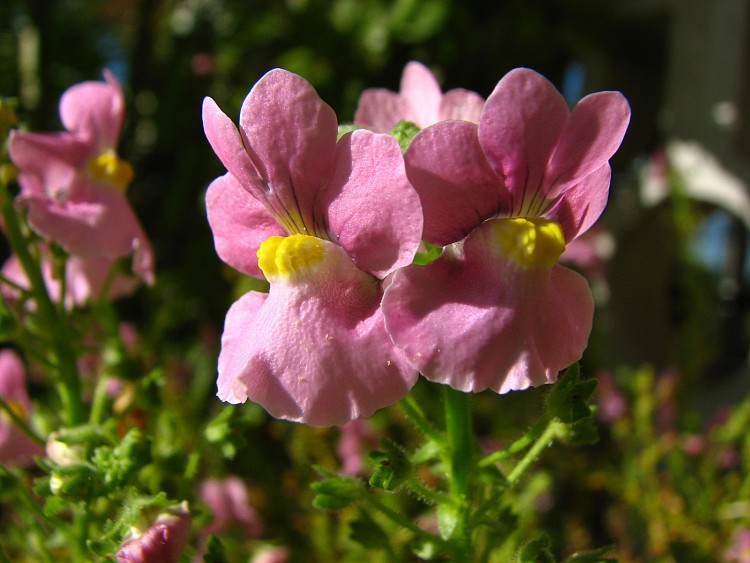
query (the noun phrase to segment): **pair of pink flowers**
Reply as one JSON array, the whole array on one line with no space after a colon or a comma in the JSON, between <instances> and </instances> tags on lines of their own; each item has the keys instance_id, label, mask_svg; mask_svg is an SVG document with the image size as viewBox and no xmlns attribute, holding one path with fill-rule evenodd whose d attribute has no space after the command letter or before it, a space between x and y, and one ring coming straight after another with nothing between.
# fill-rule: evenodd
<instances>
[{"instance_id":1,"label":"pair of pink flowers","mask_svg":"<svg viewBox=\"0 0 750 563\"><path fill-rule=\"evenodd\" d=\"M88 297L97 295L102 290L115 260L125 256L132 256L132 269L137 276L148 283L153 281L153 257L150 245L125 196L125 190L133 176L132 166L117 155L116 147L123 124L125 107L123 92L115 79L109 72L105 72L105 81L89 81L72 86L61 97L59 108L60 118L66 131L51 133L11 131L8 153L19 170L18 182L21 188L17 203L28 208L28 224L44 239L58 244L71 255L66 273L68 294L57 298L66 300L70 305L83 303ZM136 281L121 276L108 287L110 297L126 293L134 287ZM49 266L51 258L47 249L42 248L43 269L49 290L54 295L60 283L52 277ZM25 276L13 258L4 268L5 275L23 287Z\"/></svg>"},{"instance_id":2,"label":"pair of pink flowers","mask_svg":"<svg viewBox=\"0 0 750 563\"><path fill-rule=\"evenodd\" d=\"M270 283L269 294L249 292L233 305L227 316L219 361L218 396L233 404L253 399L277 417L319 425L342 424L397 401L408 392L420 372L427 378L467 392L490 388L502 393L554 381L559 371L582 356L594 313L590 289L582 277L556 263L567 244L592 226L606 204L610 179L609 160L623 139L631 112L622 94L606 91L583 98L571 114L559 92L542 76L525 68L507 73L484 104L476 94L456 90L443 95L429 71L414 62L406 68L401 94L367 91L360 100L357 121L383 131L398 117L416 119L422 127L403 155L393 137L360 128L336 140L337 117L304 79L283 70L271 70L252 88L242 105L239 130L209 97L203 104L203 121L208 140L229 172L212 183L207 193L208 216L220 258L249 275L264 274ZM426 266L411 264L421 239L444 248L439 258Z\"/></svg>"}]
</instances>

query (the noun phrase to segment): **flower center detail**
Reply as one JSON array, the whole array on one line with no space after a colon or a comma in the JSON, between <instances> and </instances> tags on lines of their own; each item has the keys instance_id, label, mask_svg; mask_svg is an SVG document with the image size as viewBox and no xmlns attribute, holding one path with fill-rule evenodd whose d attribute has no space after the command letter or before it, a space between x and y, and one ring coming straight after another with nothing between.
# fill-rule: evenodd
<instances>
[{"instance_id":1,"label":"flower center detail","mask_svg":"<svg viewBox=\"0 0 750 563\"><path fill-rule=\"evenodd\" d=\"M526 218L516 217L497 219L492 222L494 239L501 253L523 267L538 266L549 268L554 266L565 249L565 239L560 223L542 218Z\"/></svg>"},{"instance_id":2,"label":"flower center detail","mask_svg":"<svg viewBox=\"0 0 750 563\"><path fill-rule=\"evenodd\" d=\"M316 237L300 234L294 234L287 237L279 236L271 236L262 243L257 251L258 265L268 280L279 276L289 279L306 272L324 260L325 251L322 240Z\"/></svg>"},{"instance_id":3,"label":"flower center detail","mask_svg":"<svg viewBox=\"0 0 750 563\"><path fill-rule=\"evenodd\" d=\"M114 151L109 150L92 159L88 163L88 171L96 180L105 181L113 184L122 190L130 183L134 176L134 172L131 164L127 161L120 159Z\"/></svg>"}]
</instances>

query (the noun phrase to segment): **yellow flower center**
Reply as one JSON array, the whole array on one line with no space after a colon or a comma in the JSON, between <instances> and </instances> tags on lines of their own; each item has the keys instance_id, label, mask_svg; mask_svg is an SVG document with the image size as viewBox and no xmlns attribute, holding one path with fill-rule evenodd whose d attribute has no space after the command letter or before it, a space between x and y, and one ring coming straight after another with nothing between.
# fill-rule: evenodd
<instances>
[{"instance_id":1,"label":"yellow flower center","mask_svg":"<svg viewBox=\"0 0 750 563\"><path fill-rule=\"evenodd\" d=\"M88 163L88 168L89 172L96 180L105 181L113 184L122 190L130 183L134 176L133 166L127 161L121 160L113 150L109 150L92 159Z\"/></svg>"},{"instance_id":2,"label":"yellow flower center","mask_svg":"<svg viewBox=\"0 0 750 563\"><path fill-rule=\"evenodd\" d=\"M303 274L323 261L325 252L321 239L312 236L300 234L294 234L287 237L279 236L271 236L262 243L257 252L259 266L268 280L278 276L289 279L298 274Z\"/></svg>"},{"instance_id":3,"label":"yellow flower center","mask_svg":"<svg viewBox=\"0 0 750 563\"><path fill-rule=\"evenodd\" d=\"M560 223L542 218L526 218L516 217L496 219L492 221L494 239L500 251L519 265L527 267L534 266L539 266L550 268L554 266L565 249L565 239Z\"/></svg>"}]
</instances>

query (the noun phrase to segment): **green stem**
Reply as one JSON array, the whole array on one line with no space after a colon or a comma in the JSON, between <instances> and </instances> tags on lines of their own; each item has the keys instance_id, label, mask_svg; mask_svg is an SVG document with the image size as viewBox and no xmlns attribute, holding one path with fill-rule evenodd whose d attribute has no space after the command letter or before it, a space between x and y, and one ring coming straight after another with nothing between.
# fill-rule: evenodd
<instances>
[{"instance_id":1,"label":"green stem","mask_svg":"<svg viewBox=\"0 0 750 563\"><path fill-rule=\"evenodd\" d=\"M537 440L542 433L546 430L549 424L549 418L544 416L524 435L507 447L492 453L481 459L478 463L478 467L486 467L498 462L506 459L524 450Z\"/></svg>"},{"instance_id":2,"label":"green stem","mask_svg":"<svg viewBox=\"0 0 750 563\"><path fill-rule=\"evenodd\" d=\"M393 509L377 500L372 494L364 494L361 498L365 499L375 508L397 524L409 530L422 539L428 542L436 544L440 546L445 546L445 542L439 537L434 535L419 527L410 521L406 519Z\"/></svg>"},{"instance_id":3,"label":"green stem","mask_svg":"<svg viewBox=\"0 0 750 563\"><path fill-rule=\"evenodd\" d=\"M17 257L28 279L31 291L34 297L38 313L44 325L48 327L56 354L61 385L59 386L66 412L68 425L75 425L83 421L84 417L83 403L81 397L81 386L76 364L76 356L68 338L68 327L60 317L50 298L38 263L31 254L20 226L10 193L5 184L0 181L0 204L6 229L6 235L12 251Z\"/></svg>"},{"instance_id":4,"label":"green stem","mask_svg":"<svg viewBox=\"0 0 750 563\"><path fill-rule=\"evenodd\" d=\"M453 499L449 496L423 485L414 477L413 477L408 480L408 485L414 493L428 502L436 505L443 504L452 503Z\"/></svg>"},{"instance_id":5,"label":"green stem","mask_svg":"<svg viewBox=\"0 0 750 563\"><path fill-rule=\"evenodd\" d=\"M427 419L412 394L408 394L405 398L400 401L399 405L406 415L408 416L421 432L441 446L445 446L445 438Z\"/></svg>"},{"instance_id":6,"label":"green stem","mask_svg":"<svg viewBox=\"0 0 750 563\"><path fill-rule=\"evenodd\" d=\"M473 466L473 459L471 419L467 394L456 390L448 386L444 386L443 390L444 394L445 418L448 450L449 484L450 493L459 508L457 515L457 522L451 539L454 543L453 562L471 561L471 547L470 536L471 532L469 524Z\"/></svg>"},{"instance_id":7,"label":"green stem","mask_svg":"<svg viewBox=\"0 0 750 563\"><path fill-rule=\"evenodd\" d=\"M508 475L507 478L508 484L512 486L517 483L523 474L537 459L541 453L555 438L559 436L561 431L565 426L554 420L549 422L547 426L524 456Z\"/></svg>"},{"instance_id":8,"label":"green stem","mask_svg":"<svg viewBox=\"0 0 750 563\"><path fill-rule=\"evenodd\" d=\"M16 426L35 442L42 446L46 445L46 441L29 427L18 415L10 405L6 402L4 398L0 396L0 408L6 412Z\"/></svg>"}]
</instances>

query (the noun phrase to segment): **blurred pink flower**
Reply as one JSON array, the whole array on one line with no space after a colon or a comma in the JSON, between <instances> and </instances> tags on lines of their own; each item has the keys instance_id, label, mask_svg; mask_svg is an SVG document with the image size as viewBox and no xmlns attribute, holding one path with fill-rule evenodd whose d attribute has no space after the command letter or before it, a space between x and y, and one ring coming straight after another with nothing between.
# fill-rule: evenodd
<instances>
[{"instance_id":1,"label":"blurred pink flower","mask_svg":"<svg viewBox=\"0 0 750 563\"><path fill-rule=\"evenodd\" d=\"M422 220L419 198L407 180L400 148L394 138L361 129L344 135L337 143L337 117L303 78L275 68L260 79L242 103L239 130L209 97L203 104L204 129L212 147L229 172L212 183L206 195L208 217L219 256L230 265L251 276L263 273L270 283L269 294L250 292L233 304L226 318L219 361L218 396L230 404L254 400L276 417L320 426L342 424L371 413L404 397L418 376L386 333L380 305L383 278L411 261L421 240Z\"/></svg>"},{"instance_id":2,"label":"blurred pink flower","mask_svg":"<svg viewBox=\"0 0 750 563\"><path fill-rule=\"evenodd\" d=\"M22 420L27 421L32 406L26 389L25 374L25 369L21 359L16 352L10 349L2 349L0 353L0 395L13 411ZM20 430L10 417L4 410L0 409L0 462L4 464L21 466L31 464L35 455L43 455L44 448L31 439L27 434Z\"/></svg>"},{"instance_id":3,"label":"blurred pink flower","mask_svg":"<svg viewBox=\"0 0 750 563\"><path fill-rule=\"evenodd\" d=\"M178 563L182 554L190 534L191 518L186 501L178 505L167 509L159 515L150 527L146 531L131 530L131 537L125 540L116 555L117 563Z\"/></svg>"},{"instance_id":4,"label":"blurred pink flower","mask_svg":"<svg viewBox=\"0 0 750 563\"><path fill-rule=\"evenodd\" d=\"M723 561L727 563L750 563L750 529L743 528L736 531L733 537L732 542L724 554Z\"/></svg>"},{"instance_id":5,"label":"blurred pink flower","mask_svg":"<svg viewBox=\"0 0 750 563\"><path fill-rule=\"evenodd\" d=\"M622 391L618 386L611 374L602 371L597 377L598 383L596 393L598 409L597 414L597 418L604 423L611 423L622 417L627 412L627 403L626 398Z\"/></svg>"},{"instance_id":6,"label":"blurred pink flower","mask_svg":"<svg viewBox=\"0 0 750 563\"><path fill-rule=\"evenodd\" d=\"M218 534L225 530L229 525L235 523L240 526L246 538L257 538L263 534L263 525L260 517L249 501L248 492L244 482L239 477L231 476L223 479L207 479L201 484L200 497L209 508L213 516L213 521L200 532L204 535Z\"/></svg>"},{"instance_id":7,"label":"blurred pink flower","mask_svg":"<svg viewBox=\"0 0 750 563\"><path fill-rule=\"evenodd\" d=\"M286 563L289 559L289 550L285 547L280 546L276 547L268 547L264 548L260 551L252 558L251 563Z\"/></svg>"},{"instance_id":8,"label":"blurred pink flower","mask_svg":"<svg viewBox=\"0 0 750 563\"><path fill-rule=\"evenodd\" d=\"M354 476L359 474L363 467L363 453L370 447L374 446L375 436L366 421L362 419L356 419L345 424L340 427L340 435L337 446L337 453L342 463L340 470L341 474Z\"/></svg>"},{"instance_id":9,"label":"blurred pink flower","mask_svg":"<svg viewBox=\"0 0 750 563\"><path fill-rule=\"evenodd\" d=\"M17 201L29 207L29 224L44 238L58 242L69 253L83 257L111 260L132 254L134 272L149 284L153 281L153 258L150 245L125 196L125 189L133 177L132 166L118 157L116 147L124 117L124 99L122 90L112 74L105 71L105 82L91 81L74 85L63 94L60 101L60 118L67 131L50 133L11 131L8 153L20 171L18 178L21 190Z\"/></svg>"},{"instance_id":10,"label":"blurred pink flower","mask_svg":"<svg viewBox=\"0 0 750 563\"><path fill-rule=\"evenodd\" d=\"M423 128L440 121L452 119L465 120L477 123L484 104L483 98L476 93L462 89L453 89L444 94L433 74L427 67L418 62L411 61L405 67L402 75L399 94L379 87L367 89L361 94L354 119L355 124L369 127L378 132L387 133L401 120L410 121Z\"/></svg>"},{"instance_id":11,"label":"blurred pink flower","mask_svg":"<svg viewBox=\"0 0 750 563\"><path fill-rule=\"evenodd\" d=\"M84 256L69 255L65 265L65 293L64 302L67 309L86 304L89 300L99 298L106 285L106 299L115 299L132 293L140 283L135 277L118 274L109 279L113 263L110 259L98 256ZM53 271L52 259L48 247L42 243L40 248L42 274L49 296L55 303L61 300L61 291L60 274ZM16 256L11 256L2 267L2 275L21 288L29 289L28 278ZM0 294L8 303L16 302L21 296L18 289L3 283L0 287ZM32 302L27 306L34 307Z\"/></svg>"},{"instance_id":12,"label":"blurred pink flower","mask_svg":"<svg viewBox=\"0 0 750 563\"><path fill-rule=\"evenodd\" d=\"M396 272L384 295L382 305L389 334L426 378L465 391L477 392L490 388L501 393L555 381L560 370L579 359L587 343L592 324L593 299L585 278L557 263L567 243L587 231L598 218L607 202L610 179L609 160L622 141L630 116L629 104L619 92L600 92L583 98L570 113L563 96L544 77L528 69L515 69L502 78L486 103L478 125L464 121L443 121L416 134L405 154L408 178L420 194L424 212L424 240L445 247L441 256L427 266L411 265Z\"/></svg>"}]
</instances>

